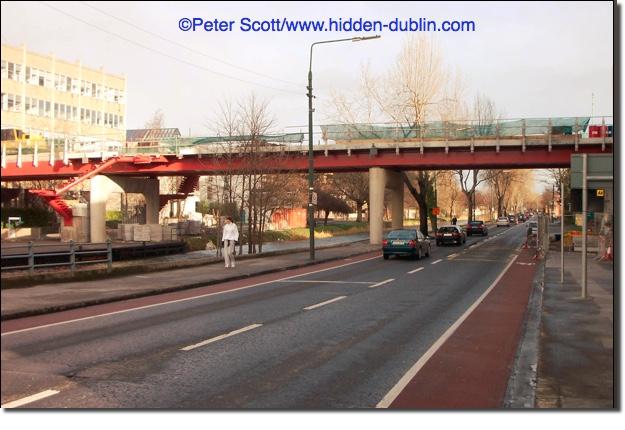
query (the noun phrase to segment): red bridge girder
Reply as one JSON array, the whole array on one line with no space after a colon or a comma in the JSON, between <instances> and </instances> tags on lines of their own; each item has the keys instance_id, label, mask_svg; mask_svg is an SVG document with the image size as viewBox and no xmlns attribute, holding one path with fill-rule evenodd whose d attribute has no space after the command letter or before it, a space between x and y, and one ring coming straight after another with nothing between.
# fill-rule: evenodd
<instances>
[{"instance_id":1,"label":"red bridge girder","mask_svg":"<svg viewBox=\"0 0 625 430\"><path fill-rule=\"evenodd\" d=\"M372 167L379 167L402 170L487 169L513 168L517 169L569 167L570 157L574 153L611 153L611 144L603 152L601 146L580 146L577 152L574 146L553 146L551 152L545 147L528 147L522 152L518 147L510 148L503 147L498 151L494 148L477 148L472 152L467 148L455 148L447 153L443 148L427 149L422 154L418 148L402 149L399 153L391 149L378 149L374 154L368 149L352 150L349 154L345 151L315 152L314 167L316 172L344 172L365 171ZM109 175L136 176L186 176L222 174L226 172L244 171L248 166L248 161L242 157L235 157L228 160L215 156L205 154L200 156L196 155L187 155L181 158L173 156L161 156L149 162L147 158L138 163L132 161L132 157L125 157L100 173ZM51 166L47 163L41 163L36 167L25 161L19 168L15 162L7 162L6 167L2 169L2 181L15 181L45 179L58 179L85 175L100 161L96 159L84 164L79 158L66 165L60 160ZM255 160L254 166L271 172L291 171L306 172L308 167L307 155L304 151L294 154L276 155Z\"/></svg>"}]
</instances>

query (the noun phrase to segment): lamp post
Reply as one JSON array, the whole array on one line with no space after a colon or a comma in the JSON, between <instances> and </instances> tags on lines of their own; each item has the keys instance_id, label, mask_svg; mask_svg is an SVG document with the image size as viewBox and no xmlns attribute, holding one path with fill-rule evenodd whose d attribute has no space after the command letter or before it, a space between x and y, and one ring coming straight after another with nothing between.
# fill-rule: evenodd
<instances>
[{"instance_id":1,"label":"lamp post","mask_svg":"<svg viewBox=\"0 0 625 430\"><path fill-rule=\"evenodd\" d=\"M308 165L308 215L310 246L310 259L315 260L314 230L314 210L313 206L314 178L313 134L313 112L312 73L312 58L313 48L315 45L339 42L343 42L350 41L355 42L380 38L380 35L375 36L359 37L322 41L311 44L310 51L310 56L308 78L307 94L309 101L309 124L308 128L309 140Z\"/></svg>"}]
</instances>

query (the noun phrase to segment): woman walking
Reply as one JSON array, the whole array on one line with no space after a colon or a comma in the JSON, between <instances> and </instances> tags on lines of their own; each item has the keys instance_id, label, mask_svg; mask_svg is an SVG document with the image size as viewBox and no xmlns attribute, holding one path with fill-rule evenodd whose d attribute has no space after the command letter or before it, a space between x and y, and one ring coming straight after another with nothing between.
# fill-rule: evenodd
<instances>
[{"instance_id":1,"label":"woman walking","mask_svg":"<svg viewBox=\"0 0 625 430\"><path fill-rule=\"evenodd\" d=\"M239 234L238 229L236 225L231 217L226 217L225 224L223 230L222 242L224 248L225 268L235 268L235 260L234 256L235 252L235 245L239 238Z\"/></svg>"}]
</instances>

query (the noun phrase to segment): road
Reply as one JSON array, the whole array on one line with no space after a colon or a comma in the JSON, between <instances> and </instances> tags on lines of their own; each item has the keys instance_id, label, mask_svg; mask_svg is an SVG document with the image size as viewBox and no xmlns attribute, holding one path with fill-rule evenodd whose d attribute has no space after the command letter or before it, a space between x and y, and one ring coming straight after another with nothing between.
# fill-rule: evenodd
<instances>
[{"instance_id":1,"label":"road","mask_svg":"<svg viewBox=\"0 0 625 430\"><path fill-rule=\"evenodd\" d=\"M385 260L375 253L292 272L285 272L239 282L222 288L213 286L213 293L194 292L177 299L171 295L128 302L127 308L98 306L56 320L39 316L14 327L3 323L2 344L2 407L47 408L165 408L210 409L251 408L296 409L376 408L410 370L496 281L514 260L525 234L523 225L506 229L492 228L488 237L469 237L465 246L432 247L431 257L420 260L400 259Z\"/></svg>"}]
</instances>

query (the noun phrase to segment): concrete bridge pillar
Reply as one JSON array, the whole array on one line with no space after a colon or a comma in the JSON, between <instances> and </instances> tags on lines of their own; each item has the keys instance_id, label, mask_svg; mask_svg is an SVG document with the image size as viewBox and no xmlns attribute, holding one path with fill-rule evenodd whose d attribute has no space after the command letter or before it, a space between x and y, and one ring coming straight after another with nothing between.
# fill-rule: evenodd
<instances>
[{"instance_id":1,"label":"concrete bridge pillar","mask_svg":"<svg viewBox=\"0 0 625 430\"><path fill-rule=\"evenodd\" d=\"M106 222L106 203L111 192L120 188L111 179L103 175L96 175L90 179L89 223L90 229L90 236L89 241L93 243L99 243L106 242L107 238L105 220Z\"/></svg>"},{"instance_id":2,"label":"concrete bridge pillar","mask_svg":"<svg viewBox=\"0 0 625 430\"><path fill-rule=\"evenodd\" d=\"M398 172L377 167L369 169L369 212L370 244L382 244L384 226L383 221L385 188L390 188L392 225L393 228L403 228L404 196L404 187L402 175Z\"/></svg>"},{"instance_id":3,"label":"concrete bridge pillar","mask_svg":"<svg viewBox=\"0 0 625 430\"><path fill-rule=\"evenodd\" d=\"M383 236L384 195L385 189L386 173L385 169L377 167L369 168L369 203L368 201L369 212L370 244L381 244Z\"/></svg>"},{"instance_id":4,"label":"concrete bridge pillar","mask_svg":"<svg viewBox=\"0 0 625 430\"><path fill-rule=\"evenodd\" d=\"M90 241L95 243L104 242L107 240L105 223L106 213L106 202L112 192L140 193L144 195L146 202L146 224L159 224L159 218L160 207L159 196L159 182L158 178L132 178L117 176L111 176L97 175L90 179L90 206L89 210L90 220Z\"/></svg>"}]
</instances>

